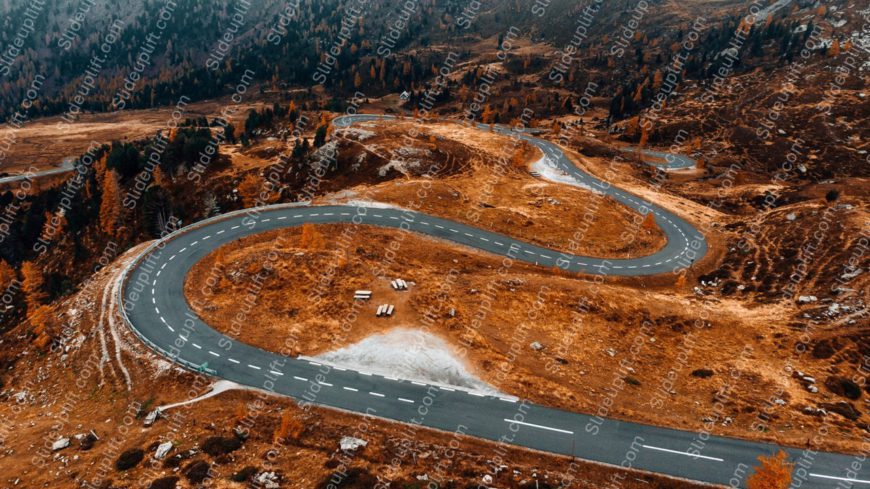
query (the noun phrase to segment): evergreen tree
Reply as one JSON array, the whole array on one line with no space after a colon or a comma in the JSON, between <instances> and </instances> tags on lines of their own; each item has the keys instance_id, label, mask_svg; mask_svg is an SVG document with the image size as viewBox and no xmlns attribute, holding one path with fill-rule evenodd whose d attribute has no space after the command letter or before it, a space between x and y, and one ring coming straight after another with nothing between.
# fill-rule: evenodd
<instances>
[{"instance_id":1,"label":"evergreen tree","mask_svg":"<svg viewBox=\"0 0 870 489\"><path fill-rule=\"evenodd\" d=\"M117 174L111 170L106 173L104 178L99 217L101 230L108 236L115 236L121 213L121 202L120 187Z\"/></svg>"}]
</instances>

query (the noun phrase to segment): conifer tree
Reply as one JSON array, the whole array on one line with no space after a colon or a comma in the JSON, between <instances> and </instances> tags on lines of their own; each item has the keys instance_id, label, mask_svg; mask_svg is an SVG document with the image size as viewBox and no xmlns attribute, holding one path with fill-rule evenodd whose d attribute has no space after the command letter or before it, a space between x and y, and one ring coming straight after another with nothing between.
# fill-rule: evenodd
<instances>
[{"instance_id":1,"label":"conifer tree","mask_svg":"<svg viewBox=\"0 0 870 489\"><path fill-rule=\"evenodd\" d=\"M44 289L45 283L41 268L33 262L27 261L22 264L21 272L23 280L23 284L22 288L25 296L25 301L28 309L31 313L36 311L38 307L44 303L49 296Z\"/></svg>"},{"instance_id":2,"label":"conifer tree","mask_svg":"<svg viewBox=\"0 0 870 489\"><path fill-rule=\"evenodd\" d=\"M121 204L120 187L117 174L114 170L108 170L103 180L102 195L99 218L100 218L100 228L106 235L113 236L115 235L121 214Z\"/></svg>"}]
</instances>

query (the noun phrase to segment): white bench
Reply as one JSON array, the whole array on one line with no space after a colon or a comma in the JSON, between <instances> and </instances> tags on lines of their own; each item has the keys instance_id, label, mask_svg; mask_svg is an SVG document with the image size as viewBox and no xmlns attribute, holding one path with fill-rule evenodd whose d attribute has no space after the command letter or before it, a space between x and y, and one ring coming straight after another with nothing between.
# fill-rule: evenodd
<instances>
[{"instance_id":1,"label":"white bench","mask_svg":"<svg viewBox=\"0 0 870 489\"><path fill-rule=\"evenodd\" d=\"M385 316L387 317L392 316L394 309L394 305L388 304L384 304L379 306L378 307L376 313L376 317L381 317Z\"/></svg>"},{"instance_id":2,"label":"white bench","mask_svg":"<svg viewBox=\"0 0 870 489\"><path fill-rule=\"evenodd\" d=\"M371 291L367 290L357 290L354 294L354 299L357 300L367 300L371 299L372 293Z\"/></svg>"}]
</instances>

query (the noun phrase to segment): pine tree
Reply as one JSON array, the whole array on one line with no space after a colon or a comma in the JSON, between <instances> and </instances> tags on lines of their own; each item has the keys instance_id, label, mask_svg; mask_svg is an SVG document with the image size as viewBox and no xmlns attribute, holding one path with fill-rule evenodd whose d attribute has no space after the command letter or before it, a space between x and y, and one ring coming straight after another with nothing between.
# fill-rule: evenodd
<instances>
[{"instance_id":1,"label":"pine tree","mask_svg":"<svg viewBox=\"0 0 870 489\"><path fill-rule=\"evenodd\" d=\"M657 69L654 74L653 77L653 88L657 90L658 89L660 88L663 82L663 75L660 69Z\"/></svg>"},{"instance_id":2,"label":"pine tree","mask_svg":"<svg viewBox=\"0 0 870 489\"><path fill-rule=\"evenodd\" d=\"M646 146L648 139L648 128L649 124L647 123L648 124L643 124L641 127L641 134L640 139L638 145L639 148L643 148Z\"/></svg>"},{"instance_id":3,"label":"pine tree","mask_svg":"<svg viewBox=\"0 0 870 489\"><path fill-rule=\"evenodd\" d=\"M120 188L117 173L113 170L108 170L104 178L102 192L102 199L100 209L100 227L105 234L111 236L115 235L121 214L121 203Z\"/></svg>"},{"instance_id":4,"label":"pine tree","mask_svg":"<svg viewBox=\"0 0 870 489\"><path fill-rule=\"evenodd\" d=\"M35 312L39 306L45 302L48 296L44 288L45 283L41 268L35 263L27 261L22 264L21 272L23 279L23 284L22 288L25 296L25 301L29 312Z\"/></svg>"},{"instance_id":5,"label":"pine tree","mask_svg":"<svg viewBox=\"0 0 870 489\"><path fill-rule=\"evenodd\" d=\"M485 124L490 124L494 117L494 112L488 103L484 108L483 112L481 116L482 122Z\"/></svg>"},{"instance_id":6,"label":"pine tree","mask_svg":"<svg viewBox=\"0 0 870 489\"><path fill-rule=\"evenodd\" d=\"M675 288L678 290L682 289L685 287L687 279L687 274L685 270L684 270L682 271L681 271L677 278L675 282Z\"/></svg>"},{"instance_id":7,"label":"pine tree","mask_svg":"<svg viewBox=\"0 0 870 489\"><path fill-rule=\"evenodd\" d=\"M167 178L164 173L160 166L156 166L152 173L152 179L155 186L161 187L165 187L168 182Z\"/></svg>"},{"instance_id":8,"label":"pine tree","mask_svg":"<svg viewBox=\"0 0 870 489\"><path fill-rule=\"evenodd\" d=\"M747 485L748 489L786 489L790 487L792 480L792 475L793 464L789 463L787 454L781 450L777 454L768 457L762 456L757 457L760 463L754 470L747 481Z\"/></svg>"}]
</instances>

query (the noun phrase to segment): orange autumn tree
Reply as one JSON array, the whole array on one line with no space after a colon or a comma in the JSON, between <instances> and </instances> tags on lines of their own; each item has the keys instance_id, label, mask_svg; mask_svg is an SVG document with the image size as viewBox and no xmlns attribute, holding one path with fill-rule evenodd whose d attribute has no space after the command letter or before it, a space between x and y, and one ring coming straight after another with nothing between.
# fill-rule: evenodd
<instances>
[{"instance_id":1,"label":"orange autumn tree","mask_svg":"<svg viewBox=\"0 0 870 489\"><path fill-rule=\"evenodd\" d=\"M295 440L299 438L304 430L304 427L299 418L291 409L285 409L282 414L280 424L273 434L273 443L281 443L290 440Z\"/></svg>"},{"instance_id":2,"label":"orange autumn tree","mask_svg":"<svg viewBox=\"0 0 870 489\"><path fill-rule=\"evenodd\" d=\"M28 311L32 313L37 310L38 307L43 304L49 295L44 291L44 279L41 268L34 263L29 261L23 263L21 269L23 280L23 290Z\"/></svg>"},{"instance_id":3,"label":"orange autumn tree","mask_svg":"<svg viewBox=\"0 0 870 489\"><path fill-rule=\"evenodd\" d=\"M108 170L103 180L102 198L99 212L100 227L104 233L111 236L115 235L117 226L121 216L121 201L120 188L117 175L114 170Z\"/></svg>"},{"instance_id":4,"label":"orange autumn tree","mask_svg":"<svg viewBox=\"0 0 870 489\"><path fill-rule=\"evenodd\" d=\"M238 186L238 194L242 201L243 205L247 208L256 206L257 202L262 186L260 177L253 173L247 173L242 179Z\"/></svg>"},{"instance_id":5,"label":"orange autumn tree","mask_svg":"<svg viewBox=\"0 0 870 489\"><path fill-rule=\"evenodd\" d=\"M654 216L652 212L648 212L645 216L642 225L642 229L649 231L654 231L657 227Z\"/></svg>"},{"instance_id":6,"label":"orange autumn tree","mask_svg":"<svg viewBox=\"0 0 870 489\"><path fill-rule=\"evenodd\" d=\"M9 286L13 281L17 279L17 274L14 268L8 264L4 259L0 259L0 287L5 288Z\"/></svg>"},{"instance_id":7,"label":"orange autumn tree","mask_svg":"<svg viewBox=\"0 0 870 489\"><path fill-rule=\"evenodd\" d=\"M687 274L686 270L682 270L679 274L676 281L675 282L675 288L679 290L684 288L686 284L687 278Z\"/></svg>"},{"instance_id":8,"label":"orange autumn tree","mask_svg":"<svg viewBox=\"0 0 870 489\"><path fill-rule=\"evenodd\" d=\"M790 487L792 480L792 475L793 464L788 462L788 456L784 451L780 450L777 454L768 457L762 456L758 456L759 464L746 482L748 489L786 489Z\"/></svg>"},{"instance_id":9,"label":"orange autumn tree","mask_svg":"<svg viewBox=\"0 0 870 489\"><path fill-rule=\"evenodd\" d=\"M324 241L320 233L315 229L313 225L309 223L306 223L302 225L300 241L300 247L306 249L321 249L324 245Z\"/></svg>"},{"instance_id":10,"label":"orange autumn tree","mask_svg":"<svg viewBox=\"0 0 870 489\"><path fill-rule=\"evenodd\" d=\"M35 336L33 343L35 347L41 350L45 350L50 344L52 340L52 336L49 330L49 323L51 311L50 306L42 305L35 310L28 313L28 319L30 322L32 332Z\"/></svg>"},{"instance_id":11,"label":"orange autumn tree","mask_svg":"<svg viewBox=\"0 0 870 489\"><path fill-rule=\"evenodd\" d=\"M647 144L649 135L648 130L649 125L649 123L642 124L641 130L641 134L640 139L638 144L638 148L644 148Z\"/></svg>"}]
</instances>

